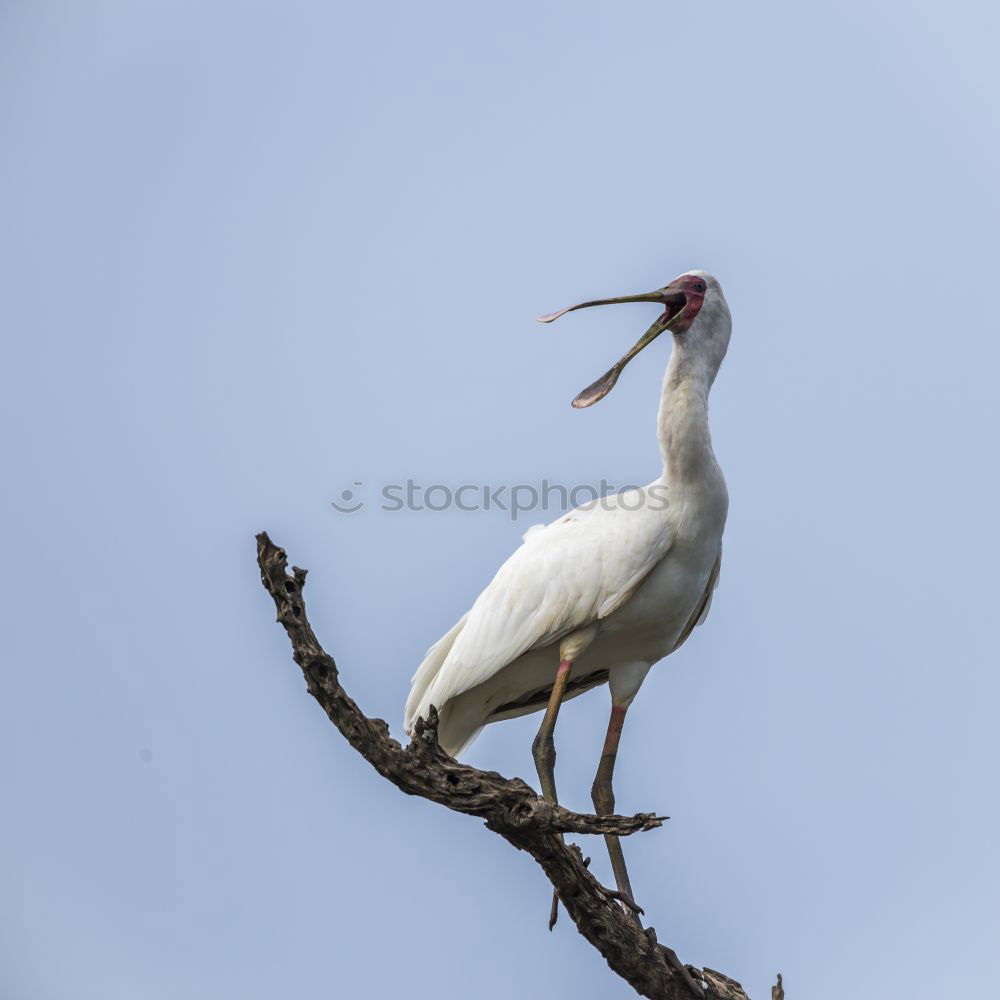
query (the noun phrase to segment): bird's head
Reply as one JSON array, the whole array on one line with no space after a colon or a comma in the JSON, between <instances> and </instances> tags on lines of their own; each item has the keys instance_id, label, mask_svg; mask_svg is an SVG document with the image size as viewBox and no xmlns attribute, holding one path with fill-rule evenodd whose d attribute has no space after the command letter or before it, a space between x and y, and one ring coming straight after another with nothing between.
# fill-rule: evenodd
<instances>
[{"instance_id":1,"label":"bird's head","mask_svg":"<svg viewBox=\"0 0 1000 1000\"><path fill-rule=\"evenodd\" d=\"M639 340L609 371L576 397L572 405L577 408L587 407L599 401L611 391L627 363L667 329L671 331L677 344L683 344L693 351L704 355L711 364L713 378L728 345L730 325L729 312L719 282L704 270L687 271L657 291L636 295L587 301L538 318L540 322L548 323L571 311L594 306L638 302L651 302L661 304L664 310Z\"/></svg>"}]
</instances>

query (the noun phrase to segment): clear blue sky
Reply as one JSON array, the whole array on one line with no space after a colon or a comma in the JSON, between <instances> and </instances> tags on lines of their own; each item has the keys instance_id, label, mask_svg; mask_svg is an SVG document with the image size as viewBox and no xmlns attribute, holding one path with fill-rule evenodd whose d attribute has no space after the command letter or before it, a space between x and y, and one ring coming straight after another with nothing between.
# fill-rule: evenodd
<instances>
[{"instance_id":1,"label":"clear blue sky","mask_svg":"<svg viewBox=\"0 0 1000 1000\"><path fill-rule=\"evenodd\" d=\"M424 649L463 612L526 528L498 512L334 512L329 503L357 481L363 491L411 477L426 483L644 482L659 472L654 416L667 345L645 352L602 405L577 413L568 402L632 343L649 318L643 307L585 314L544 329L532 317L582 298L647 290L694 266L719 275L736 317L732 346L713 395L712 428L733 498L720 588L708 625L650 676L631 714L620 760L619 807L669 812L669 825L628 844L635 885L651 921L685 960L726 970L760 1000L780 968L796 1000L916 1000L991 992L998 935L996 393L1000 340L995 304L1000 163L996 7L962 2L504 4L6 2L0 9L0 95L5 574L0 837L0 994L13 1000L324 1000L332 996L622 997L624 989L565 919L547 934L548 889L539 870L473 821L399 794L350 751L306 694L254 567L253 532L265 528L309 569L312 619L362 706L398 727L409 678ZM608 704L603 690L571 703L558 727L560 789L567 804L586 808ZM473 763L529 777L533 718L490 728L471 751Z\"/></svg>"}]
</instances>

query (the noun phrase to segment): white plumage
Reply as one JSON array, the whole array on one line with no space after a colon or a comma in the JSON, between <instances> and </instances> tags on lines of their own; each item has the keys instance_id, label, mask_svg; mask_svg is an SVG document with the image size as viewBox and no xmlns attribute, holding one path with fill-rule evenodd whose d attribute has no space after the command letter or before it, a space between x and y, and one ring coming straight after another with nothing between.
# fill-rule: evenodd
<instances>
[{"instance_id":1,"label":"white plumage","mask_svg":"<svg viewBox=\"0 0 1000 1000\"><path fill-rule=\"evenodd\" d=\"M729 342L731 316L718 282L704 271L690 271L654 294L610 301L657 301L667 308L632 352L579 397L575 405L590 405L611 389L625 363L664 329L672 329L674 346L663 384L658 424L663 474L645 487L581 506L543 528L533 528L477 599L468 613L430 649L415 675L405 711L406 730L435 705L440 713L439 740L448 753L460 754L485 724L545 708L561 660L573 662L564 697L570 697L609 681L614 705L628 707L652 664L676 649L705 616L717 580L728 501L725 483L711 447L708 425L708 394Z\"/></svg>"}]
</instances>

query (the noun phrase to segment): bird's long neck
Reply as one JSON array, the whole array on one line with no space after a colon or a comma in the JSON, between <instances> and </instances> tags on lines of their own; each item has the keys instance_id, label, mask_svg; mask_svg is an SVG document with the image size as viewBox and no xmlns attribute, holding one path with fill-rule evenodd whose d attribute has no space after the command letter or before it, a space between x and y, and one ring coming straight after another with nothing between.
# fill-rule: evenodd
<instances>
[{"instance_id":1,"label":"bird's long neck","mask_svg":"<svg viewBox=\"0 0 1000 1000\"><path fill-rule=\"evenodd\" d=\"M711 445L708 415L708 398L714 375L703 359L690 352L682 342L676 341L664 379L658 418L658 432L664 467L664 479L674 486L687 484L694 485L722 476Z\"/></svg>"}]
</instances>

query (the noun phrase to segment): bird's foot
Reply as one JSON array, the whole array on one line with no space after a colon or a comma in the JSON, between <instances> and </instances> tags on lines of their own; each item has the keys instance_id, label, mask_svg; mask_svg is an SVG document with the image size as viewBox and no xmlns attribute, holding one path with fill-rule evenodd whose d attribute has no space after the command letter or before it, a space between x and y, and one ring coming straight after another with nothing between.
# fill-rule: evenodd
<instances>
[{"instance_id":1,"label":"bird's foot","mask_svg":"<svg viewBox=\"0 0 1000 1000\"><path fill-rule=\"evenodd\" d=\"M625 893L615 890L604 889L605 894L610 898L622 903L623 907L631 911L633 915L644 915L644 910L637 904Z\"/></svg>"},{"instance_id":2,"label":"bird's foot","mask_svg":"<svg viewBox=\"0 0 1000 1000\"><path fill-rule=\"evenodd\" d=\"M677 971L693 995L701 1000L706 996L707 990L699 985L691 975L688 969L680 960L674 951L670 948L664 945L660 945L664 952L668 962L675 971Z\"/></svg>"},{"instance_id":3,"label":"bird's foot","mask_svg":"<svg viewBox=\"0 0 1000 1000\"><path fill-rule=\"evenodd\" d=\"M703 1000L707 993L707 987L703 987L694 979L689 970L680 960L675 951L667 946L658 943L654 927L645 928L645 933L651 944L657 947L661 950L668 965L679 974L692 993Z\"/></svg>"}]
</instances>

